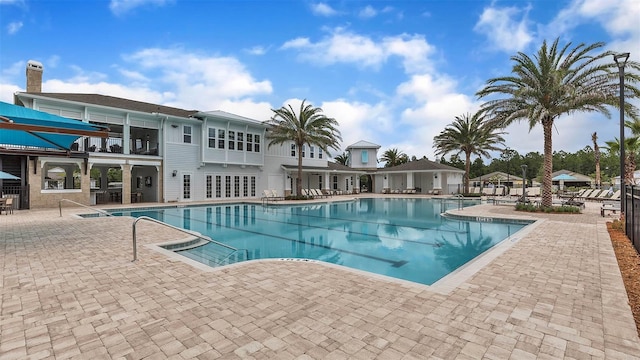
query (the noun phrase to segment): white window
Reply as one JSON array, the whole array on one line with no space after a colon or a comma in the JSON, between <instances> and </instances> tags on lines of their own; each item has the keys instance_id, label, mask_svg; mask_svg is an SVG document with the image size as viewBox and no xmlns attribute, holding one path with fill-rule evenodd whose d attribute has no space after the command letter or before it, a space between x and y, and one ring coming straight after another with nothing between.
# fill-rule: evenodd
<instances>
[{"instance_id":1,"label":"white window","mask_svg":"<svg viewBox=\"0 0 640 360\"><path fill-rule=\"evenodd\" d=\"M244 149L244 133L242 132L238 132L237 135L237 145L236 149L239 151L243 151Z\"/></svg>"},{"instance_id":2,"label":"white window","mask_svg":"<svg viewBox=\"0 0 640 360\"><path fill-rule=\"evenodd\" d=\"M319 148L318 151L318 158L321 159L323 158L323 155L322 148Z\"/></svg>"},{"instance_id":3,"label":"white window","mask_svg":"<svg viewBox=\"0 0 640 360\"><path fill-rule=\"evenodd\" d=\"M253 134L253 152L259 152L259 136L255 134Z\"/></svg>"},{"instance_id":4,"label":"white window","mask_svg":"<svg viewBox=\"0 0 640 360\"><path fill-rule=\"evenodd\" d=\"M312 145L310 145L310 158L314 158L315 147Z\"/></svg>"},{"instance_id":5,"label":"white window","mask_svg":"<svg viewBox=\"0 0 640 360\"><path fill-rule=\"evenodd\" d=\"M249 133L248 132L246 139L246 143L247 147L246 151L251 152L253 151L253 134Z\"/></svg>"},{"instance_id":6,"label":"white window","mask_svg":"<svg viewBox=\"0 0 640 360\"><path fill-rule=\"evenodd\" d=\"M221 129L218 129L218 148L221 149L225 149L225 130Z\"/></svg>"},{"instance_id":7,"label":"white window","mask_svg":"<svg viewBox=\"0 0 640 360\"><path fill-rule=\"evenodd\" d=\"M211 148L215 148L216 146L216 129L214 128L208 128L208 147Z\"/></svg>"},{"instance_id":8,"label":"white window","mask_svg":"<svg viewBox=\"0 0 640 360\"><path fill-rule=\"evenodd\" d=\"M234 150L235 148L235 132L233 131L229 131L228 134L228 149L230 150Z\"/></svg>"},{"instance_id":9,"label":"white window","mask_svg":"<svg viewBox=\"0 0 640 360\"><path fill-rule=\"evenodd\" d=\"M185 143L189 143L189 145L192 141L192 127L188 125L184 125L183 128L183 142Z\"/></svg>"},{"instance_id":10,"label":"white window","mask_svg":"<svg viewBox=\"0 0 640 360\"><path fill-rule=\"evenodd\" d=\"M291 156L294 157L296 156L296 146L295 144L291 144Z\"/></svg>"}]
</instances>

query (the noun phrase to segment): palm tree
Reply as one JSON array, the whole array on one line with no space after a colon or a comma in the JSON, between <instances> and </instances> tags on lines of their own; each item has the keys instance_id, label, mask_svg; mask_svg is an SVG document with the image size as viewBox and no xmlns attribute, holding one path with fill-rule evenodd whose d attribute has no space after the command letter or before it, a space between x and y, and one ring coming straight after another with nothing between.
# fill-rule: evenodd
<instances>
[{"instance_id":1,"label":"palm tree","mask_svg":"<svg viewBox=\"0 0 640 360\"><path fill-rule=\"evenodd\" d=\"M336 156L334 159L336 162L337 163L343 165L348 166L349 158L349 154L345 152L344 152L341 154Z\"/></svg>"},{"instance_id":2,"label":"palm tree","mask_svg":"<svg viewBox=\"0 0 640 360\"><path fill-rule=\"evenodd\" d=\"M640 151L640 139L637 137L626 137L624 143L625 141L625 157L624 161L625 171L625 178L621 184L635 185L634 173L636 166L636 156ZM606 146L605 149L613 153L617 153L619 157L620 149L620 142L618 138L615 138L615 140L605 142Z\"/></svg>"},{"instance_id":3,"label":"palm tree","mask_svg":"<svg viewBox=\"0 0 640 360\"><path fill-rule=\"evenodd\" d=\"M305 105L306 100L302 100L298 114L296 114L291 105L281 107L280 109L272 109L274 116L265 123L271 126L268 133L269 147L276 144L282 144L292 142L295 144L297 151L297 168L296 193L301 195L302 183L302 149L305 144L317 146L328 154L328 148L338 149L339 143L342 140L341 135L337 127L338 123L334 118L330 118L321 113L324 111L318 107L314 107L309 104Z\"/></svg>"},{"instance_id":4,"label":"palm tree","mask_svg":"<svg viewBox=\"0 0 640 360\"><path fill-rule=\"evenodd\" d=\"M483 122L479 112L472 115L468 113L461 116L456 116L454 122L446 127L440 134L434 137L434 142L433 146L437 149L436 155L443 155L453 152L455 156L464 152L465 158L464 193L469 193L469 179L471 160L471 155L474 154L480 157L490 157L489 151L499 150L498 146L504 143L502 136L505 133L500 131L492 124L487 122Z\"/></svg>"},{"instance_id":5,"label":"palm tree","mask_svg":"<svg viewBox=\"0 0 640 360\"><path fill-rule=\"evenodd\" d=\"M386 162L384 167L391 167L406 163L409 161L409 157L404 153L396 148L392 148L385 151L380 159L380 161Z\"/></svg>"},{"instance_id":6,"label":"palm tree","mask_svg":"<svg viewBox=\"0 0 640 360\"><path fill-rule=\"evenodd\" d=\"M543 126L544 142L544 160L542 188L542 206L552 206L552 131L555 121L559 116L579 112L598 112L610 117L609 106L619 107L619 86L618 69L615 63L609 60L614 52L608 51L598 54L592 53L605 45L600 42L589 45L580 44L570 50L571 42L559 49L557 38L549 48L546 40L533 58L521 52L511 58L515 63L510 76L499 77L487 80L487 86L476 94L481 98L493 95L504 95L508 97L490 100L481 107L486 112L490 121L505 127L515 121L528 120L530 129L539 124ZM640 76L631 70L640 70L640 63L629 61L625 97L634 98L640 96L640 91L633 85L640 80ZM633 118L638 118L638 110L631 102L627 102L624 111Z\"/></svg>"},{"instance_id":7,"label":"palm tree","mask_svg":"<svg viewBox=\"0 0 640 360\"><path fill-rule=\"evenodd\" d=\"M599 188L601 187L601 179L600 158L601 156L600 149L597 142L598 138L597 137L597 132L592 133L592 139L594 146L595 169L596 173L595 172L596 182L596 187Z\"/></svg>"}]
</instances>

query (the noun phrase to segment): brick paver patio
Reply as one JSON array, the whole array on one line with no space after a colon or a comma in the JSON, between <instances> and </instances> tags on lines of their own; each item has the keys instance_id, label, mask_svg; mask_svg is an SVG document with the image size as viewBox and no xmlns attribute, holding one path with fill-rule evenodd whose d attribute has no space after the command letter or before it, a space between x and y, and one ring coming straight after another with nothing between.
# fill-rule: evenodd
<instances>
[{"instance_id":1,"label":"brick paver patio","mask_svg":"<svg viewBox=\"0 0 640 360\"><path fill-rule=\"evenodd\" d=\"M640 343L606 227L595 204L589 204L583 215L539 215L544 220L470 277L448 291L386 279L312 262L288 261L257 261L207 272L143 246L184 236L151 223L139 223L139 261L132 263L131 218L76 218L72 213L87 212L79 208L65 208L61 218L56 210L15 211L13 215L0 215L0 359L109 359L113 358L144 359L486 359L627 359L640 358ZM518 217L511 206L483 205L462 210L463 215Z\"/></svg>"}]
</instances>

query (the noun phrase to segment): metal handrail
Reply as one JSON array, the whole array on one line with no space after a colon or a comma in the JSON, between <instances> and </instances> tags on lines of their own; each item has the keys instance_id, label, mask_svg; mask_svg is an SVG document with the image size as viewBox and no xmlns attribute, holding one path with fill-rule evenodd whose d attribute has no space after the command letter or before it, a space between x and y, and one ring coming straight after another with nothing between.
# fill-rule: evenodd
<instances>
[{"instance_id":1,"label":"metal handrail","mask_svg":"<svg viewBox=\"0 0 640 360\"><path fill-rule=\"evenodd\" d=\"M65 201L81 206L86 208L100 213L107 216L113 216L113 215L101 209L91 207L68 199L63 199L59 200L59 207L60 217L62 217L62 202Z\"/></svg>"},{"instance_id":2,"label":"metal handrail","mask_svg":"<svg viewBox=\"0 0 640 360\"><path fill-rule=\"evenodd\" d=\"M217 241L205 236L197 234L191 231L180 228L158 220L147 216L140 216L134 220L132 225L133 247L133 261L137 261L137 247L136 226L137 222L141 220L145 220L153 222L171 228L175 230L180 231L212 243L219 245L228 249L233 250L233 252L227 256L227 258L232 254L240 250L244 250L246 259L248 259L248 249L239 249Z\"/></svg>"}]
</instances>

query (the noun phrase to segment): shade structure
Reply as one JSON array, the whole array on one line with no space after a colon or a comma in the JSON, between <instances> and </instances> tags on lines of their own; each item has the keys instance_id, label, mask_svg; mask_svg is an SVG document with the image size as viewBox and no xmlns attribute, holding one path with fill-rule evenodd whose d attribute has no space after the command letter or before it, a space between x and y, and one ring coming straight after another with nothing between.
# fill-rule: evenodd
<instances>
[{"instance_id":1,"label":"shade structure","mask_svg":"<svg viewBox=\"0 0 640 360\"><path fill-rule=\"evenodd\" d=\"M0 171L0 180L20 180L20 177L18 177L6 172Z\"/></svg>"},{"instance_id":2,"label":"shade structure","mask_svg":"<svg viewBox=\"0 0 640 360\"><path fill-rule=\"evenodd\" d=\"M108 138L108 127L90 124L77 120L71 119L23 107L3 102L0 102L0 144L65 150L69 150L73 142L81 136Z\"/></svg>"},{"instance_id":3,"label":"shade structure","mask_svg":"<svg viewBox=\"0 0 640 360\"><path fill-rule=\"evenodd\" d=\"M552 178L552 181L562 181L573 180L577 180L576 178L570 175L566 174L560 174Z\"/></svg>"}]
</instances>

